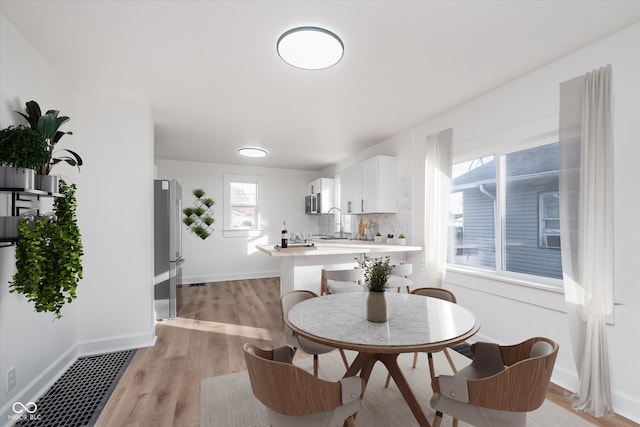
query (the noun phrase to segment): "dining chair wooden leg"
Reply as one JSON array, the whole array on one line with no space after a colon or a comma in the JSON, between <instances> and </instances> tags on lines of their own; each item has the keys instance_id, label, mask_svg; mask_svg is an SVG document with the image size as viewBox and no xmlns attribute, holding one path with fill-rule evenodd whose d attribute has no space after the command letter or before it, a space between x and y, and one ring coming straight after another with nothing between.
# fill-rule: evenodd
<instances>
[{"instance_id":1,"label":"dining chair wooden leg","mask_svg":"<svg viewBox=\"0 0 640 427\"><path fill-rule=\"evenodd\" d=\"M385 383L385 384L384 388L388 388L391 378L390 372L389 374L388 372L387 377Z\"/></svg>"},{"instance_id":2,"label":"dining chair wooden leg","mask_svg":"<svg viewBox=\"0 0 640 427\"><path fill-rule=\"evenodd\" d=\"M431 380L432 384L435 377L435 372L433 358L432 353L427 353L429 369L430 371Z\"/></svg>"},{"instance_id":3,"label":"dining chair wooden leg","mask_svg":"<svg viewBox=\"0 0 640 427\"><path fill-rule=\"evenodd\" d=\"M418 352L414 352L413 361L413 366L411 367L416 368L418 356Z\"/></svg>"},{"instance_id":4,"label":"dining chair wooden leg","mask_svg":"<svg viewBox=\"0 0 640 427\"><path fill-rule=\"evenodd\" d=\"M452 427L458 427L458 419L456 418L454 418L452 423Z\"/></svg>"},{"instance_id":5,"label":"dining chair wooden leg","mask_svg":"<svg viewBox=\"0 0 640 427\"><path fill-rule=\"evenodd\" d=\"M353 415L345 420L344 426L347 427L355 427L355 421L353 417Z\"/></svg>"},{"instance_id":6,"label":"dining chair wooden leg","mask_svg":"<svg viewBox=\"0 0 640 427\"><path fill-rule=\"evenodd\" d=\"M349 368L349 364L343 349L341 348L339 348L339 351L343 362L345 367L345 369L347 369Z\"/></svg>"},{"instance_id":7,"label":"dining chair wooden leg","mask_svg":"<svg viewBox=\"0 0 640 427\"><path fill-rule=\"evenodd\" d=\"M443 415L442 412L438 411L437 410L435 416L434 421L432 427L439 427L441 426L442 418Z\"/></svg>"},{"instance_id":8,"label":"dining chair wooden leg","mask_svg":"<svg viewBox=\"0 0 640 427\"><path fill-rule=\"evenodd\" d=\"M447 348L446 347L443 351L452 369L453 373L457 373L457 369L449 352Z\"/></svg>"},{"instance_id":9,"label":"dining chair wooden leg","mask_svg":"<svg viewBox=\"0 0 640 427\"><path fill-rule=\"evenodd\" d=\"M313 365L314 376L317 377L318 377L318 355L316 354L314 354L313 357L314 360Z\"/></svg>"}]
</instances>

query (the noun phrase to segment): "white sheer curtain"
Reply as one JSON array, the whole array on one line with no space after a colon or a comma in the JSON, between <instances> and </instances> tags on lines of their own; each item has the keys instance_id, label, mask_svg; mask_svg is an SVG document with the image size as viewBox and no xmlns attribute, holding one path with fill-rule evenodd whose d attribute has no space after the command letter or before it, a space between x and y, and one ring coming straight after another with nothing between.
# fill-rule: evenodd
<instances>
[{"instance_id":1,"label":"white sheer curtain","mask_svg":"<svg viewBox=\"0 0 640 427\"><path fill-rule=\"evenodd\" d=\"M607 343L605 327L606 316L613 311L613 264L614 260L613 189L612 69L609 65L561 84L560 128L560 204L563 280L573 351L580 383L578 392L572 396L574 408L588 412L598 417L612 413Z\"/></svg>"},{"instance_id":2,"label":"white sheer curtain","mask_svg":"<svg viewBox=\"0 0 640 427\"><path fill-rule=\"evenodd\" d=\"M452 130L448 129L439 133L427 136L426 143L425 168L425 250L425 267L427 271L427 287L441 287L444 279L446 266L447 241L452 164Z\"/></svg>"}]
</instances>

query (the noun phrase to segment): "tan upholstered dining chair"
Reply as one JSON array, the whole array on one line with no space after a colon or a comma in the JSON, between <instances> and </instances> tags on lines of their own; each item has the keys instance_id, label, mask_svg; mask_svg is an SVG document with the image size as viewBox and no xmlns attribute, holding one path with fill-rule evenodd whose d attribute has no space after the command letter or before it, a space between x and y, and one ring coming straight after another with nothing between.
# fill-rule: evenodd
<instances>
[{"instance_id":1,"label":"tan upholstered dining chair","mask_svg":"<svg viewBox=\"0 0 640 427\"><path fill-rule=\"evenodd\" d=\"M325 381L313 376L304 370L291 364L294 350L287 346L269 350L265 350L247 342L244 346L244 354L253 393L258 400L266 406L269 424L274 427L329 427L356 426L352 417L361 407L361 397L364 384L363 380L357 376L344 378L336 382Z\"/></svg>"},{"instance_id":2,"label":"tan upholstered dining chair","mask_svg":"<svg viewBox=\"0 0 640 427\"><path fill-rule=\"evenodd\" d=\"M390 275L387 281L386 288L396 288L397 292L401 292L402 288L406 288L407 293L409 293L413 284L412 280L409 277L413 272L412 264L401 263L393 267Z\"/></svg>"},{"instance_id":3,"label":"tan upholstered dining chair","mask_svg":"<svg viewBox=\"0 0 640 427\"><path fill-rule=\"evenodd\" d=\"M444 300L455 304L457 301L455 296L451 291L441 288L427 287L423 287L412 290L410 293ZM435 370L433 360L433 353L427 353L428 363L431 379L435 378ZM446 358L453 372L456 373L457 369L447 348L444 348L442 351ZM416 351L413 358L413 368L416 368L418 358L418 354ZM385 384L385 388L388 387L390 380L390 375L388 375Z\"/></svg>"},{"instance_id":4,"label":"tan upholstered dining chair","mask_svg":"<svg viewBox=\"0 0 640 427\"><path fill-rule=\"evenodd\" d=\"M306 353L313 355L314 361L313 370L316 377L318 374L318 355L331 352L336 349L333 347L317 343L302 336L297 335L293 330L284 323L285 342L295 349L300 349ZM319 297L314 292L306 290L293 290L281 296L281 310L284 322L290 309L295 305L310 298ZM343 350L339 349L345 368L348 369L349 365Z\"/></svg>"},{"instance_id":5,"label":"tan upholstered dining chair","mask_svg":"<svg viewBox=\"0 0 640 427\"><path fill-rule=\"evenodd\" d=\"M540 407L544 401L559 347L557 343L547 338L535 337L515 345L501 346L491 343L477 342L471 346L475 356L472 363L453 375L440 375L432 381L433 395L430 404L437 411L433 426L439 427L444 413L479 427L525 427L527 413Z\"/></svg>"},{"instance_id":6,"label":"tan upholstered dining chair","mask_svg":"<svg viewBox=\"0 0 640 427\"><path fill-rule=\"evenodd\" d=\"M336 270L322 268L321 285L321 295L349 292L360 292L364 290L362 284L364 281L364 272L362 269L358 268L336 269Z\"/></svg>"}]
</instances>

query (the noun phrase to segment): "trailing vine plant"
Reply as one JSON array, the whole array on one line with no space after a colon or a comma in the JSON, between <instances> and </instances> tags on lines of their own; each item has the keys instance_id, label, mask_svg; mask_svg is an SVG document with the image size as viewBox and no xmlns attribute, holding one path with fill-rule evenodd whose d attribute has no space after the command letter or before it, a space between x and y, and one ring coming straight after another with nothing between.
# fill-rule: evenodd
<instances>
[{"instance_id":1,"label":"trailing vine plant","mask_svg":"<svg viewBox=\"0 0 640 427\"><path fill-rule=\"evenodd\" d=\"M76 289L83 272L81 258L83 254L81 235L77 225L76 212L77 203L75 198L76 184L68 185L60 180L59 192L65 196L56 198L54 205L54 219L39 217L21 219L18 226L20 237L16 250L16 263L17 271L10 283L10 292L24 294L30 302L34 303L37 312L53 312L58 319L62 317L61 310L65 303L71 303L76 297Z\"/></svg>"},{"instance_id":2,"label":"trailing vine plant","mask_svg":"<svg viewBox=\"0 0 640 427\"><path fill-rule=\"evenodd\" d=\"M216 203L212 198L205 198L205 192L201 189L196 189L192 192L196 199L194 203L194 207L188 207L183 209L184 218L183 219L183 223L188 227L190 231L197 235L203 240L210 236L213 231L212 224L216 221L213 217L213 211L211 207Z\"/></svg>"}]
</instances>

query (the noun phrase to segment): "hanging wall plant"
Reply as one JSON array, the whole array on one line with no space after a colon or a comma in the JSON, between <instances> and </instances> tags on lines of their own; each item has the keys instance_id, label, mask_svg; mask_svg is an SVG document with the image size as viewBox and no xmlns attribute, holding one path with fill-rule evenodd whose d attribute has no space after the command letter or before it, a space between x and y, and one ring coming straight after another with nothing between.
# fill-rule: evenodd
<instances>
[{"instance_id":1,"label":"hanging wall plant","mask_svg":"<svg viewBox=\"0 0 640 427\"><path fill-rule=\"evenodd\" d=\"M28 300L34 303L37 312L53 312L57 318L61 318L61 310L65 303L71 303L76 297L76 289L79 281L82 277L82 266L81 259L83 252L81 237L76 218L75 184L69 186L63 181L59 181L59 192L65 196L56 198L54 205L54 215L50 217L21 218L19 225L20 237L16 250L16 263L17 271L10 283L10 292L24 294Z\"/></svg>"},{"instance_id":2,"label":"hanging wall plant","mask_svg":"<svg viewBox=\"0 0 640 427\"><path fill-rule=\"evenodd\" d=\"M189 229L192 232L198 236L203 240L210 236L213 231L212 225L215 221L211 207L216 203L212 198L204 198L205 194L204 190L200 189L196 189L192 191L196 199L194 203L194 207L188 207L183 209L184 219L183 217L183 222Z\"/></svg>"}]
</instances>

